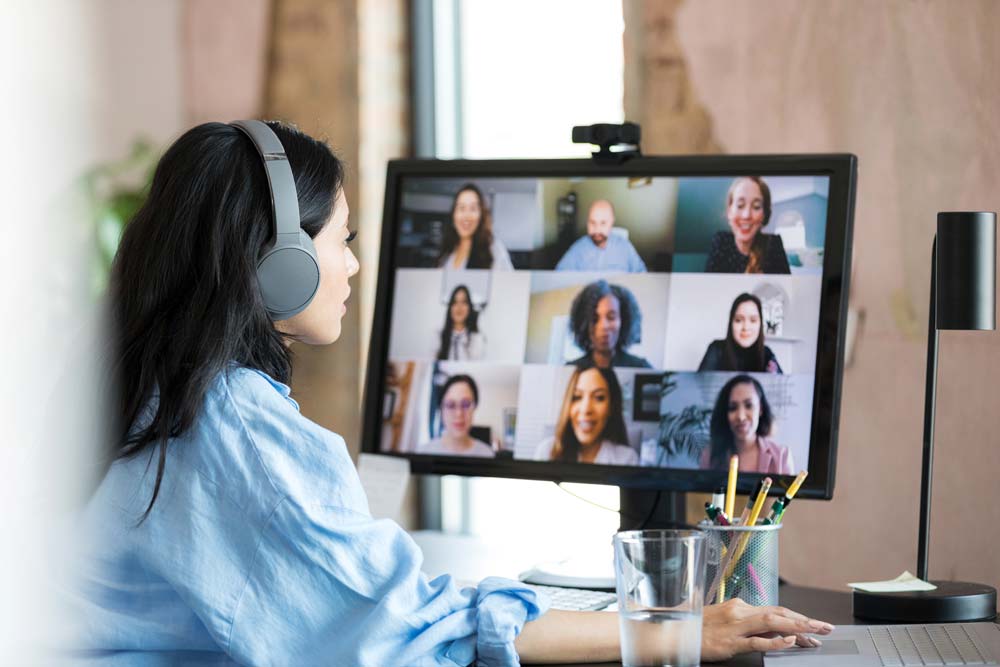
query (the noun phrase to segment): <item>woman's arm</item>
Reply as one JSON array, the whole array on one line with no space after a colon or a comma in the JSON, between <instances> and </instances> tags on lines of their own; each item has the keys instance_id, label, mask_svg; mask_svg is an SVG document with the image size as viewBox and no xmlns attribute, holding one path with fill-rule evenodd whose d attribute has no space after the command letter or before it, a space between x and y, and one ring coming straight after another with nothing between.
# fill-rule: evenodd
<instances>
[{"instance_id":1,"label":"woman's arm","mask_svg":"<svg viewBox=\"0 0 1000 667\"><path fill-rule=\"evenodd\" d=\"M702 661L723 661L739 653L787 648L795 643L804 647L818 646L806 633L827 635L833 629L832 625L811 619L782 607L753 607L735 598L723 604L705 606L702 633ZM527 623L515 641L515 648L524 664L537 664L575 662L606 662L620 660L618 613L551 611L537 620Z\"/></svg>"}]
</instances>

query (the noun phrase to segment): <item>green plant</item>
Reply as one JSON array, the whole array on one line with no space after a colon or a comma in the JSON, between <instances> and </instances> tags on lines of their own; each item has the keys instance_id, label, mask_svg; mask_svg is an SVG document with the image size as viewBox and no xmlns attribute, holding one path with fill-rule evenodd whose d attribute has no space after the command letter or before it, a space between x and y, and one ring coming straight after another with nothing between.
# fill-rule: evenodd
<instances>
[{"instance_id":1,"label":"green plant","mask_svg":"<svg viewBox=\"0 0 1000 667\"><path fill-rule=\"evenodd\" d=\"M710 437L710 422L712 410L695 405L687 405L679 412L664 412L661 416L658 435L659 454L660 464L666 465L668 461L678 467L697 467L702 452ZM663 375L661 387L661 402L678 387L672 373L668 372Z\"/></svg>"},{"instance_id":2,"label":"green plant","mask_svg":"<svg viewBox=\"0 0 1000 667\"><path fill-rule=\"evenodd\" d=\"M133 142L129 154L122 159L93 167L84 174L82 182L89 213L88 217L93 227L93 235L96 251L90 277L93 294L100 295L106 289L110 267L125 227L145 201L160 152L147 139L139 138Z\"/></svg>"}]
</instances>

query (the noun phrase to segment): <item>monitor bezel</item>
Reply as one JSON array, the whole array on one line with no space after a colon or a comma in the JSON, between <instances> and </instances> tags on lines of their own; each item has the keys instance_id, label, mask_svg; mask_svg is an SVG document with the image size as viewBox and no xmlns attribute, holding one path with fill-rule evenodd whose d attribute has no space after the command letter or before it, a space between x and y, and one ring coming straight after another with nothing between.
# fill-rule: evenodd
<instances>
[{"instance_id":1,"label":"monitor bezel","mask_svg":"<svg viewBox=\"0 0 1000 667\"><path fill-rule=\"evenodd\" d=\"M832 500L834 490L851 262L851 248L858 158L851 154L797 154L785 155L637 156L620 164L605 164L589 159L459 160L413 159L391 160L387 168L376 294L363 402L362 451L409 459L413 473L493 477L616 485L622 488L690 492L711 492L725 483L725 471L631 467L513 460L496 460L385 452L379 450L382 428L385 368L388 361L389 325L393 295L398 228L396 224L401 180L412 177L491 178L628 177L632 176L679 177L759 175L764 176L829 176L829 189L810 442L809 475L797 497ZM749 493L762 474L740 474L738 492ZM772 494L780 493L794 477L773 475ZM824 456L822 442L828 443Z\"/></svg>"}]
</instances>

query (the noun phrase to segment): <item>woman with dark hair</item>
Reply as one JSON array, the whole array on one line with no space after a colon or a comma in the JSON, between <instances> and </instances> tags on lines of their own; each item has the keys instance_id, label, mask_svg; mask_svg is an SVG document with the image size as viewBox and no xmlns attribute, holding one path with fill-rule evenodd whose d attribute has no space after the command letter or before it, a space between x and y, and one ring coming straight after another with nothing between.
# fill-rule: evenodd
<instances>
[{"instance_id":1,"label":"woman with dark hair","mask_svg":"<svg viewBox=\"0 0 1000 667\"><path fill-rule=\"evenodd\" d=\"M460 374L449 377L442 388L440 400L437 407L440 412L444 429L440 436L420 446L416 453L493 458L495 454L490 444L471 437L470 433L474 420L474 414L479 401L479 392L476 383L469 375Z\"/></svg>"},{"instance_id":2,"label":"woman with dark hair","mask_svg":"<svg viewBox=\"0 0 1000 667\"><path fill-rule=\"evenodd\" d=\"M437 360L481 360L484 354L485 336L478 331L478 313L472 303L470 292L465 285L458 285L452 290L445 316L445 322L441 332Z\"/></svg>"},{"instance_id":3,"label":"woman with dark hair","mask_svg":"<svg viewBox=\"0 0 1000 667\"><path fill-rule=\"evenodd\" d=\"M739 470L746 472L789 475L796 473L791 451L786 447L779 445L770 438L774 422L773 414L761 384L752 376L741 374L730 379L719 392L710 421L711 444L702 453L701 467L711 469L726 469L733 454L739 455Z\"/></svg>"},{"instance_id":4,"label":"woman with dark hair","mask_svg":"<svg viewBox=\"0 0 1000 667\"><path fill-rule=\"evenodd\" d=\"M771 212L771 193L767 184L760 176L746 176L734 179L727 193L726 214L730 231L715 233L706 264L705 272L789 274L790 268L780 235L765 234L760 230L769 223Z\"/></svg>"},{"instance_id":5,"label":"woman with dark hair","mask_svg":"<svg viewBox=\"0 0 1000 667\"><path fill-rule=\"evenodd\" d=\"M762 323L762 307L759 297L743 292L734 301L731 307L725 339L713 341L709 346L699 366L698 371L729 371L783 373L772 350L766 346Z\"/></svg>"},{"instance_id":6,"label":"woman with dark hair","mask_svg":"<svg viewBox=\"0 0 1000 667\"><path fill-rule=\"evenodd\" d=\"M300 227L314 244L319 287L301 313L274 314L270 277L257 264L276 240L271 189L259 151L249 137L232 124L208 123L186 132L166 152L155 170L147 201L126 228L111 274L112 339L111 370L117 381L113 420L117 424L104 477L73 526L80 531L76 589L71 596L75 656L99 664L408 665L418 664L503 665L540 661L613 660L620 652L615 614L549 611L544 597L513 581L491 578L474 588L459 589L448 576L429 581L421 572L422 557L413 541L393 521L374 521L344 439L302 416L289 392L291 343L328 344L339 338L351 276L360 268L349 247L348 206L342 189L343 167L327 146L279 122L267 124L283 152L267 150L269 171L289 167ZM704 654L721 659L740 651L787 646L790 642L750 636L774 630L789 635L815 631L802 616L785 611L779 620L733 604L707 608L703 628ZM291 211L286 197L280 210Z\"/></svg>"},{"instance_id":7,"label":"woman with dark hair","mask_svg":"<svg viewBox=\"0 0 1000 667\"><path fill-rule=\"evenodd\" d=\"M641 310L632 292L623 286L610 284L602 279L585 286L573 300L570 313L569 329L577 346L586 352L583 356L567 363L581 367L592 365L603 368L616 367L637 367L650 368L651 364L644 358L629 354L626 349L633 344L641 342Z\"/></svg>"},{"instance_id":8,"label":"woman with dark hair","mask_svg":"<svg viewBox=\"0 0 1000 667\"><path fill-rule=\"evenodd\" d=\"M449 216L452 224L445 224L438 266L448 269L479 269L512 270L513 266L508 252L501 241L494 236L492 229L492 217L482 193L476 184L468 183L460 188L454 197Z\"/></svg>"},{"instance_id":9,"label":"woman with dark hair","mask_svg":"<svg viewBox=\"0 0 1000 667\"><path fill-rule=\"evenodd\" d=\"M621 387L612 369L593 367L576 368L570 377L556 424L555 436L540 443L535 453L535 459L553 461L610 465L640 465L637 451L629 446L623 415L623 401Z\"/></svg>"}]
</instances>

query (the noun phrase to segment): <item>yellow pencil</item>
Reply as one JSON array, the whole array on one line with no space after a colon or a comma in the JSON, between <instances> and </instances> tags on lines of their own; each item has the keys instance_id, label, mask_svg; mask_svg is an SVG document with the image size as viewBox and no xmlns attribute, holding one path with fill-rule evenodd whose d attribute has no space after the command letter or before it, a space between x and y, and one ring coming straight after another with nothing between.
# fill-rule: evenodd
<instances>
[{"instance_id":1,"label":"yellow pencil","mask_svg":"<svg viewBox=\"0 0 1000 667\"><path fill-rule=\"evenodd\" d=\"M730 463L724 510L727 516L731 521L734 517L735 500L739 461L738 455L733 455L730 460Z\"/></svg>"},{"instance_id":2,"label":"yellow pencil","mask_svg":"<svg viewBox=\"0 0 1000 667\"><path fill-rule=\"evenodd\" d=\"M772 478L766 477L756 498L745 526L755 526L766 500L768 492L772 484ZM737 548L733 551L732 556L729 560L725 569L722 581L722 584L731 576L749 541L751 534L748 530L740 538Z\"/></svg>"}]
</instances>

